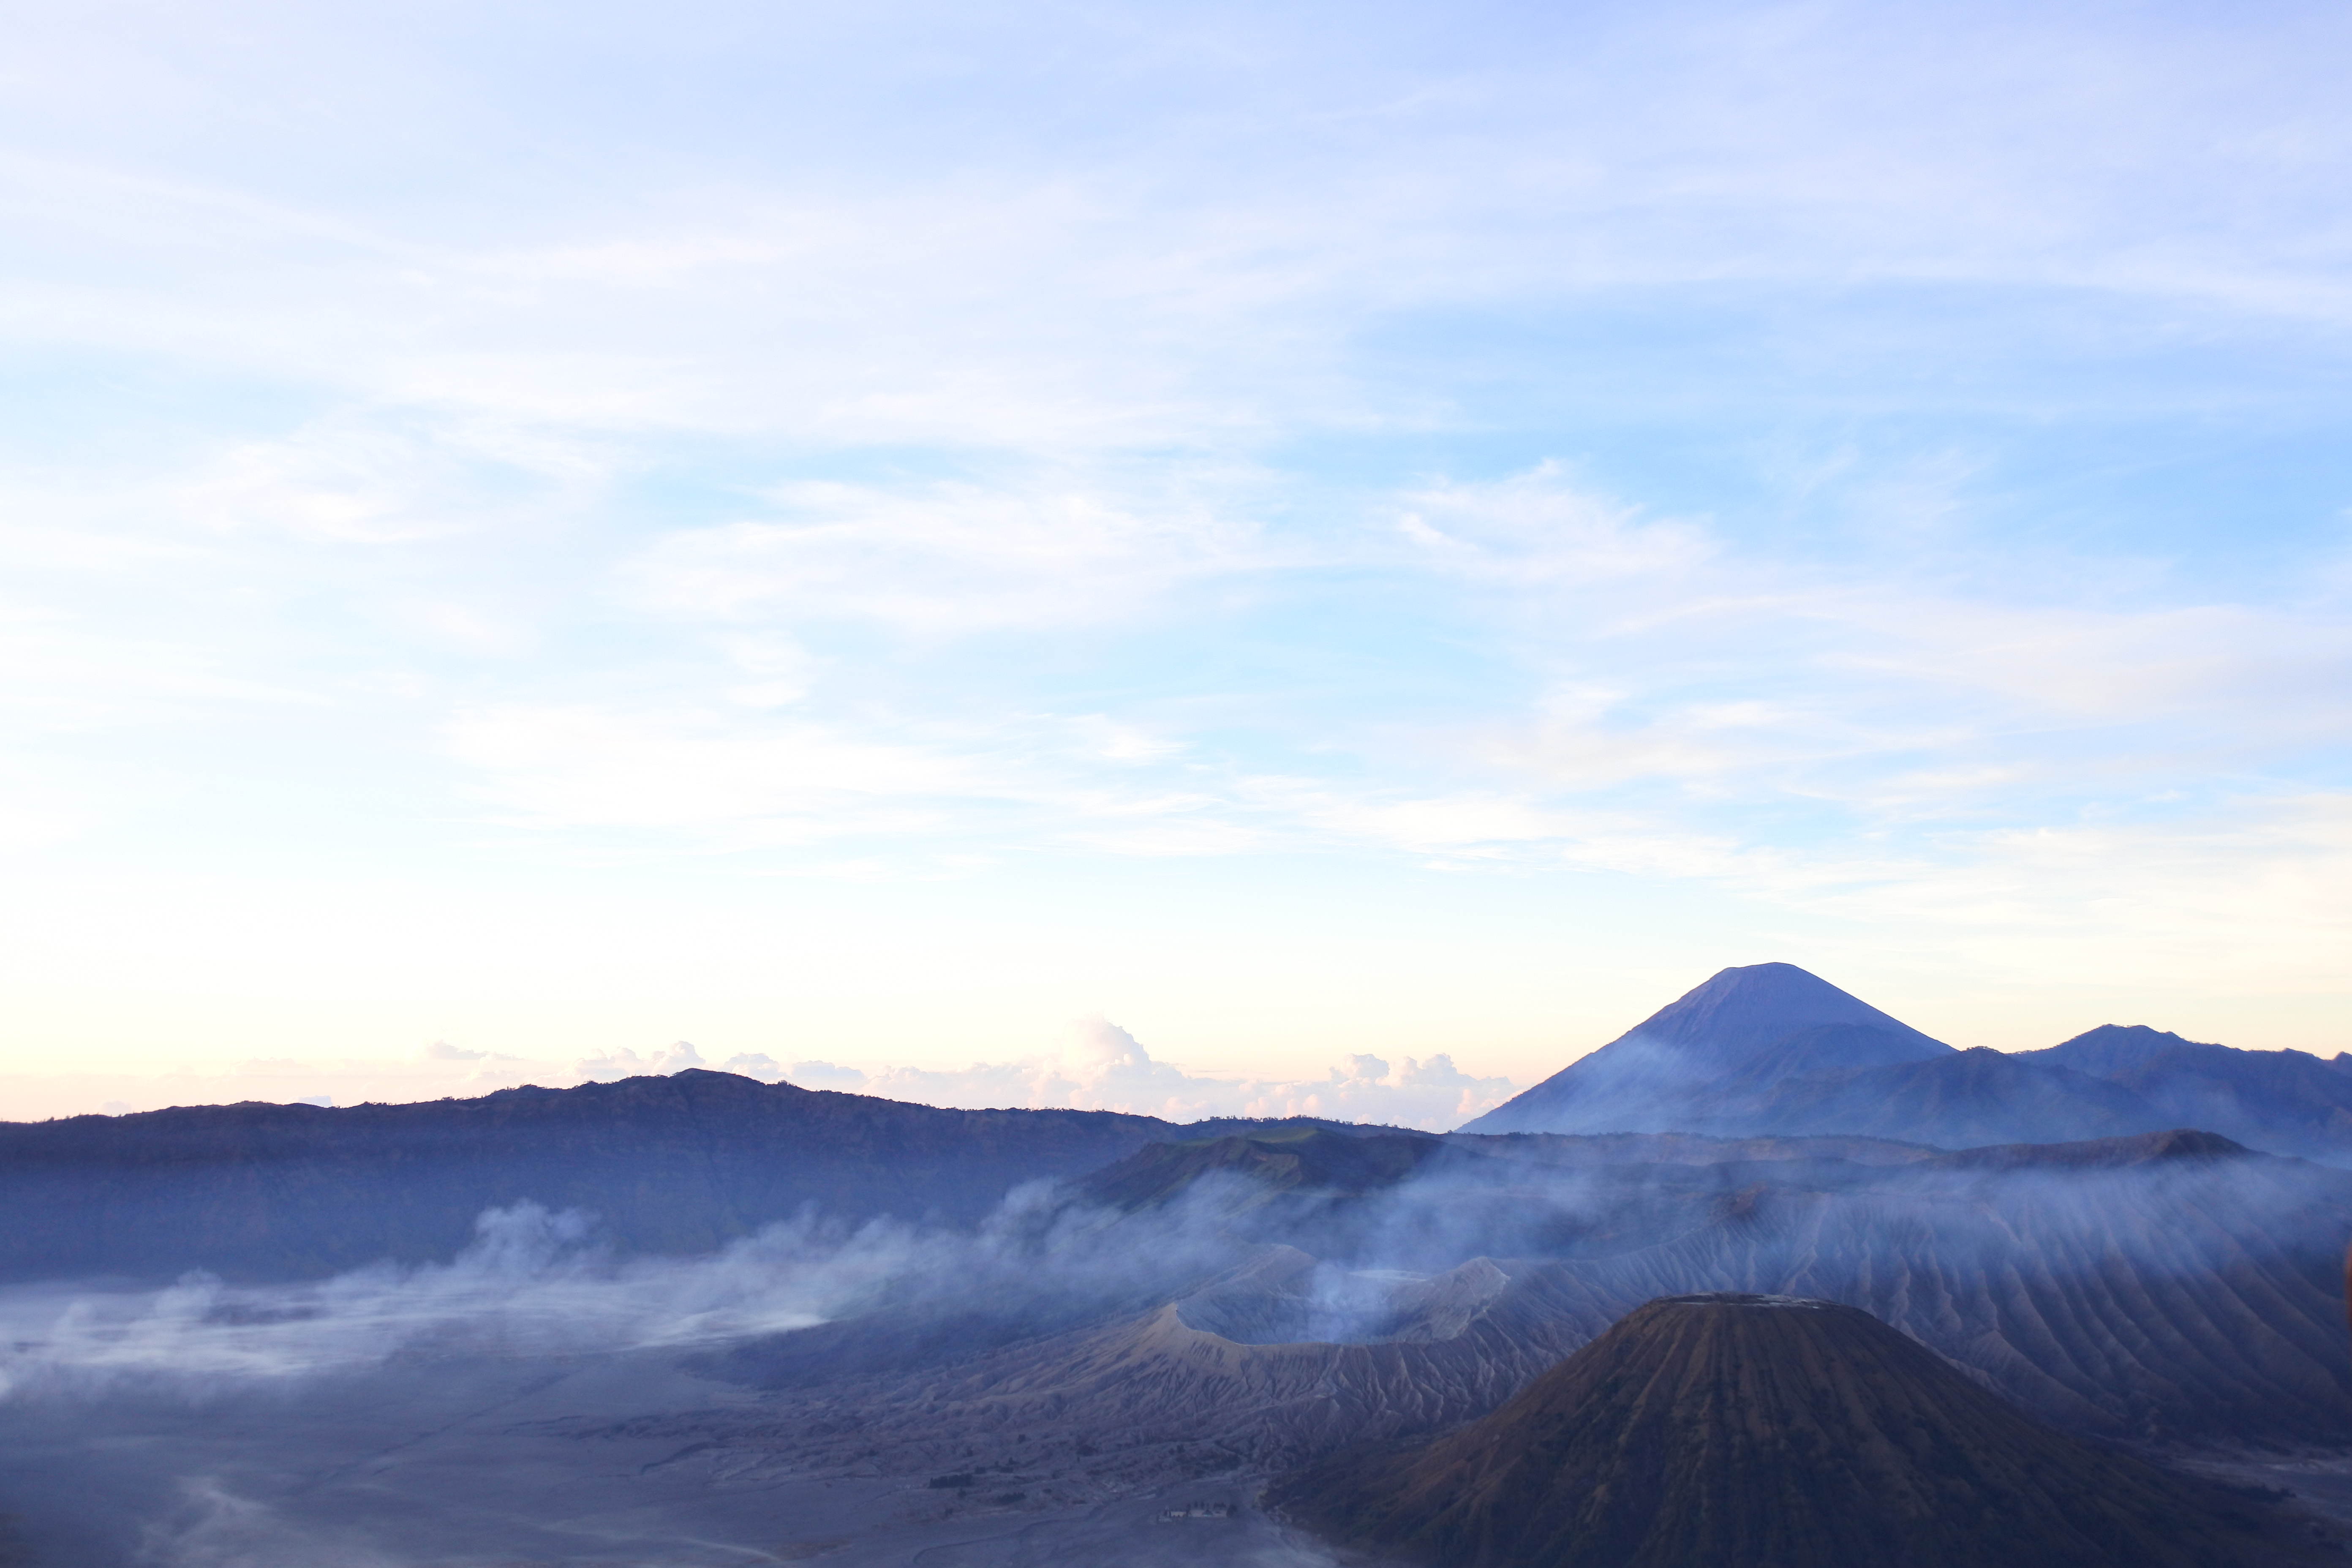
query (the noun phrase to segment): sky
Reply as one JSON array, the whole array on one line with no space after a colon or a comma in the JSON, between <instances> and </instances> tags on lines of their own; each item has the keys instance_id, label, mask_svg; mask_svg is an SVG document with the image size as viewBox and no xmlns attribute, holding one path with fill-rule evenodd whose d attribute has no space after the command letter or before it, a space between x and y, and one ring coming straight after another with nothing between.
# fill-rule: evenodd
<instances>
[{"instance_id":1,"label":"sky","mask_svg":"<svg viewBox=\"0 0 2352 1568\"><path fill-rule=\"evenodd\" d=\"M1728 964L1796 962L1952 1044L2032 1049L2109 1021L2259 1048L2352 1049L2352 14L2335 5L1376 5L114 4L16 5L0 96L0 1108L15 1118L232 1099L408 1099L702 1065L950 1103L1111 1104L1185 1116L1255 1108L1445 1126L1538 1079Z\"/></svg>"}]
</instances>

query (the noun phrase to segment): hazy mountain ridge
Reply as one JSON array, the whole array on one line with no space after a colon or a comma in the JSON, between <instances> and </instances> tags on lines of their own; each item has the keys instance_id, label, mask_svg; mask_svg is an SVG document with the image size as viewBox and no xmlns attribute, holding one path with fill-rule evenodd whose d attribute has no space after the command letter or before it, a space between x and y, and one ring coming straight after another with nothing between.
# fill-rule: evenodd
<instances>
[{"instance_id":1,"label":"hazy mountain ridge","mask_svg":"<svg viewBox=\"0 0 2352 1568\"><path fill-rule=\"evenodd\" d=\"M1977 1047L1940 1058L1853 1071L1770 1079L1748 1097L1706 1089L1692 1096L1695 1124L1706 1128L1756 1126L1785 1136L1835 1132L1871 1136L1905 1136L1948 1148L1999 1142L2060 1142L2153 1131L2173 1126L2148 1100L2124 1087L2062 1066L2035 1064L1987 1047Z\"/></svg>"},{"instance_id":2,"label":"hazy mountain ridge","mask_svg":"<svg viewBox=\"0 0 2352 1568\"><path fill-rule=\"evenodd\" d=\"M2068 1066L2092 1058L2091 1045L2114 1064L2103 1076L2141 1097L2161 1119L2221 1132L2257 1146L2323 1158L2338 1158L2352 1145L2352 1054L2325 1059L2299 1051L2248 1051L2220 1045L2191 1042L2142 1026L2107 1026L2043 1052L2021 1053L2022 1060L2048 1059ZM2116 1036L2131 1035L2131 1050L2118 1050Z\"/></svg>"},{"instance_id":3,"label":"hazy mountain ridge","mask_svg":"<svg viewBox=\"0 0 2352 1568\"><path fill-rule=\"evenodd\" d=\"M882 1215L968 1226L990 1212L1017 1183L1086 1174L1156 1141L1303 1124L1214 1122L1192 1129L1128 1113L1056 1110L947 1110L695 1069L559 1089L520 1088L474 1099L330 1109L252 1103L0 1125L0 1197L15 1218L0 1236L0 1280L104 1274L167 1279L193 1267L243 1279L315 1277L378 1261L447 1259L470 1241L480 1212L526 1200L593 1214L605 1240L623 1250L676 1254L707 1251L815 1205L829 1220L850 1225Z\"/></svg>"},{"instance_id":4,"label":"hazy mountain ridge","mask_svg":"<svg viewBox=\"0 0 2352 1568\"><path fill-rule=\"evenodd\" d=\"M2266 1151L2352 1163L2352 1055L2328 1061L2297 1051L2252 1051L2191 1041L2142 1026L2105 1026L2043 1050L2005 1053L1983 1047L1956 1052L1790 964L1726 969L1647 1021L1462 1129L1465 1132L1685 1133L1742 1136L1859 1135L1956 1147L1997 1143L2072 1142L2182 1127L2206 1128Z\"/></svg>"},{"instance_id":5,"label":"hazy mountain ridge","mask_svg":"<svg viewBox=\"0 0 2352 1568\"><path fill-rule=\"evenodd\" d=\"M1580 1134L1538 1132L1487 1133L1458 1131L1444 1135L1449 1142L1501 1157L1585 1169L1622 1163L1715 1164L1741 1160L1840 1159L1864 1164L1904 1164L1947 1152L1935 1145L1895 1140L1846 1135L1729 1137L1680 1132Z\"/></svg>"},{"instance_id":6,"label":"hazy mountain ridge","mask_svg":"<svg viewBox=\"0 0 2352 1568\"><path fill-rule=\"evenodd\" d=\"M1244 1177L1235 1189L1248 1207L1259 1207L1289 1194L1343 1196L1383 1189L1441 1164L1475 1160L1433 1135L1398 1132L1354 1135L1312 1127L1150 1144L1117 1164L1089 1174L1075 1190L1087 1200L1126 1210L1164 1203L1213 1172Z\"/></svg>"},{"instance_id":7,"label":"hazy mountain ridge","mask_svg":"<svg viewBox=\"0 0 2352 1568\"><path fill-rule=\"evenodd\" d=\"M572 1088L506 1089L478 1100L337 1109L246 1104L0 1126L0 1193L20 1219L0 1237L0 1280L100 1274L166 1279L192 1267L245 1279L314 1277L377 1261L447 1258L467 1243L480 1211L525 1200L594 1214L609 1244L628 1252L704 1252L814 1205L838 1224L885 1216L971 1226L1020 1181L1079 1178L1165 1143L1158 1161L1286 1160L1304 1150L1259 1147L1267 1132L1318 1127L1334 1137L1323 1163L1380 1147L1408 1164L1432 1158L1425 1135L1319 1121L1173 1123L1112 1111L947 1110L692 1071ZM1956 1051L1793 965L1726 970L1622 1037L1475 1121L1449 1142L1457 1153L1523 1156L1528 1148L1471 1143L1492 1135L1843 1141L1874 1162L1920 1149L2080 1141L2179 1127L2203 1127L2259 1149L2352 1162L2352 1070L2295 1052L2241 1052L2137 1026L2104 1026L2043 1052ZM1559 1160L1648 1159L1622 1141L1551 1148ZM1335 1170L1320 1170L1300 1190L1344 1191ZM1675 1157L1713 1161L1721 1154L1685 1142ZM1257 1139L1206 1154L1202 1140ZM1141 1168L1098 1181L1150 1184Z\"/></svg>"}]
</instances>

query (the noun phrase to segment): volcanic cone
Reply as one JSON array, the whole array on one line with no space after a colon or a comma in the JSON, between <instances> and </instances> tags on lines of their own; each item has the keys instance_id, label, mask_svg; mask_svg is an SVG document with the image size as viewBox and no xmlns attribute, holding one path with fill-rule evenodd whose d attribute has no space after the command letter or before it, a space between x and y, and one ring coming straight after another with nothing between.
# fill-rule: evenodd
<instances>
[{"instance_id":1,"label":"volcanic cone","mask_svg":"<svg viewBox=\"0 0 2352 1568\"><path fill-rule=\"evenodd\" d=\"M1416 1450L1346 1454L1290 1478L1269 1496L1276 1507L1339 1538L1402 1558L1458 1568L2244 1568L2306 1561L2311 1538L2271 1504L2168 1473L2049 1428L1969 1381L1941 1358L1861 1310L1826 1301L1729 1294L1664 1298L1640 1307L1484 1420Z\"/></svg>"}]
</instances>

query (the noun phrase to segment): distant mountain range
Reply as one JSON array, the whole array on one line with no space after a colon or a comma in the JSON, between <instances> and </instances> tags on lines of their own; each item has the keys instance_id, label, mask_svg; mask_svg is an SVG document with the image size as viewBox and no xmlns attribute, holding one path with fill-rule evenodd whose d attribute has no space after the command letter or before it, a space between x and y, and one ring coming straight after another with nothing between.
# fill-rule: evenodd
<instances>
[{"instance_id":1,"label":"distant mountain range","mask_svg":"<svg viewBox=\"0 0 2352 1568\"><path fill-rule=\"evenodd\" d=\"M717 1474L900 1479L945 1521L969 1490L997 1510L1225 1476L1235 1497L1284 1472L1295 1510L1349 1542L1456 1568L1679 1568L1685 1563L2278 1564L2221 1495L2096 1446L2213 1452L2341 1442L2352 1425L2343 1263L2352 1194L2352 1069L2297 1053L2246 1052L2113 1026L2036 1053L1955 1050L1793 965L1727 970L1631 1032L1459 1131L1436 1133L1306 1120L1192 1123L1097 1110L951 1110L701 1071L392 1107L218 1106L0 1126L0 1279L159 1283L200 1268L240 1282L180 1331L307 1323L349 1296L418 1284L392 1270L299 1284L375 1263L447 1260L473 1239L482 1210L526 1202L588 1212L627 1268L583 1271L583 1297L674 1277L653 1255L700 1255L796 1216L838 1235L886 1217L920 1227L846 1263L809 1326L635 1343L620 1360L692 1374L690 1405L565 1430L666 1444ZM829 1249L785 1238L773 1252L823 1269Z\"/></svg>"},{"instance_id":2,"label":"distant mountain range","mask_svg":"<svg viewBox=\"0 0 2352 1568\"><path fill-rule=\"evenodd\" d=\"M952 1110L695 1069L562 1089L520 1088L469 1100L329 1109L256 1102L0 1125L0 1281L79 1276L166 1279L198 1267L236 1280L317 1277L377 1261L445 1260L467 1244L482 1210L525 1201L593 1214L602 1237L625 1252L701 1253L812 1207L829 1222L850 1226L880 1216L970 1226L1023 1181L1083 1176L1156 1141L1321 1123L1214 1122L1184 1129L1151 1117L1065 1110Z\"/></svg>"},{"instance_id":3,"label":"distant mountain range","mask_svg":"<svg viewBox=\"0 0 2352 1568\"><path fill-rule=\"evenodd\" d=\"M156 1279L201 1267L236 1280L317 1277L375 1261L446 1259L467 1243L482 1210L526 1201L592 1213L604 1240L624 1252L699 1253L810 1208L845 1226L881 1216L969 1226L1024 1181L1088 1179L1082 1194L1119 1207L1185 1187L1205 1168L1278 1173L1299 1193L1276 1201L1264 1183L1240 1191L1265 1213L1226 1215L1239 1234L1272 1238L1310 1213L1328 1218L1399 1172L1426 1168L1492 1190L1474 1171L1500 1138L1577 1138L1541 1152L1556 1164L1738 1160L1738 1141L1765 1140L1758 1158L1835 1158L1886 1165L1954 1148L2066 1142L2194 1127L2263 1151L2352 1165L2352 1058L2230 1049L2139 1026L2105 1026L2042 1052L1958 1051L1793 965L1771 963L1726 970L1642 1024L1440 1142L1424 1134L1309 1120L1173 1124L1149 1116L1061 1110L952 1110L697 1070L560 1089L520 1088L470 1100L336 1109L251 1103L0 1125L0 1280L109 1275ZM1475 1221L1501 1247L1510 1205L1496 1197ZM1512 1245L1551 1247L1560 1239L1520 1237Z\"/></svg>"},{"instance_id":4,"label":"distant mountain range","mask_svg":"<svg viewBox=\"0 0 2352 1568\"><path fill-rule=\"evenodd\" d=\"M1953 1049L1792 964L1769 963L1725 970L1637 1026L1463 1128L1464 1132L1695 1133L1727 1136L1863 1135L1953 1148L1999 1143L2070 1142L2186 1127L2212 1131L2263 1151L2339 1162L2352 1160L2352 1056L2324 1059L2297 1051L2252 1051L2195 1042L2143 1026L2105 1026L2047 1049L2024 1053Z\"/></svg>"}]
</instances>

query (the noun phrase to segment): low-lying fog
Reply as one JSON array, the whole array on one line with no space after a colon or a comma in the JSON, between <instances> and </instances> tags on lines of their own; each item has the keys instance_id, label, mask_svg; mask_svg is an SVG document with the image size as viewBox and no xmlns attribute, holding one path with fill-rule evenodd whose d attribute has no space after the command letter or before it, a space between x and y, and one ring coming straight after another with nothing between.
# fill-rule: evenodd
<instances>
[{"instance_id":1,"label":"low-lying fog","mask_svg":"<svg viewBox=\"0 0 2352 1568\"><path fill-rule=\"evenodd\" d=\"M2341 1247L2342 1194L2315 1207L2298 1182L2216 1165L2083 1173L1866 1172L1832 1161L1768 1166L1453 1169L1359 1200L1282 1199L1213 1178L1169 1205L1122 1215L1041 1185L1019 1190L975 1233L879 1223L847 1232L810 1215L702 1258L617 1258L598 1246L593 1219L523 1205L482 1215L475 1244L445 1266L371 1268L307 1284L234 1286L195 1276L162 1289L53 1284L0 1289L0 1499L37 1561L83 1568L404 1568L575 1563L926 1565L1237 1564L1307 1568L1331 1560L1248 1507L1261 1472L1171 1458L1160 1472L1089 1468L1098 1438L1046 1452L1042 1433L1001 1432L987 1471L951 1475L879 1439L817 1466L780 1461L803 1407L712 1372L731 1346L821 1346L798 1380L884 1373L966 1350L1133 1319L1289 1243L1323 1260L1285 1286L1297 1339L1370 1340L1430 1274L1476 1256L1548 1258L1570 1270L1639 1255L1643 1294L1796 1281L1801 1248L1824 1247L1820 1194L1835 1194L1847 1236L1955 1279L2012 1267L2001 1250L2032 1247L2042 1267L2178 1281L2263 1249ZM1752 1226L1739 1279L1687 1239L1728 1223ZM959 1324L954 1336L827 1340L841 1324ZM1811 1207L1786 1237L1752 1217L1773 1191L1801 1192ZM1171 1521L1160 1514L1195 1502L1229 1508ZM2177 1224L2119 1223L2130 1214L2179 1216ZM767 1458L740 1434L774 1436Z\"/></svg>"},{"instance_id":2,"label":"low-lying fog","mask_svg":"<svg viewBox=\"0 0 2352 1568\"><path fill-rule=\"evenodd\" d=\"M599 1247L589 1218L524 1205L482 1215L477 1242L447 1266L368 1268L317 1283L235 1287L198 1275L157 1290L56 1284L0 1289L1 1500L40 1563L203 1568L577 1563L748 1564L808 1560L980 1564L1097 1560L1106 1547L1136 1563L1254 1563L1294 1568L1326 1561L1254 1517L1157 1522L1165 1503L1148 1494L1045 1517L966 1506L946 1521L926 1477L882 1473L731 1478L665 1463L700 1443L612 1432L635 1416L756 1410L751 1393L679 1370L684 1354L870 1311L940 1312L972 1300L1046 1323L1144 1301L1228 1265L1240 1251L1192 1206L1128 1219L1033 1187L1017 1193L974 1235L880 1223L845 1233L808 1215L705 1258L616 1259ZM1213 1501L1243 1502L1229 1485Z\"/></svg>"}]
</instances>

